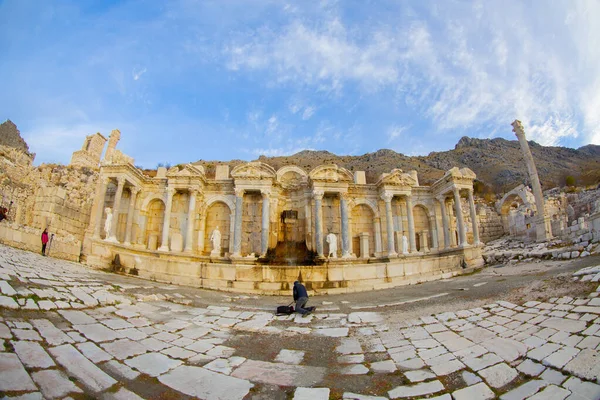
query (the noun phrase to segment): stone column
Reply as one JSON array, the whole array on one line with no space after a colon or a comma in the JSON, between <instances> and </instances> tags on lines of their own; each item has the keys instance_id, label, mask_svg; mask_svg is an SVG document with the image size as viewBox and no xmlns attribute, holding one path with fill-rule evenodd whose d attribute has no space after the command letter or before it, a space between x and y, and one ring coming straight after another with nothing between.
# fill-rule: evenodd
<instances>
[{"instance_id":1,"label":"stone column","mask_svg":"<svg viewBox=\"0 0 600 400\"><path fill-rule=\"evenodd\" d=\"M407 215L408 219L409 237L409 241L410 247L409 252L416 252L416 242L414 222L413 212L412 199L412 195L406 195Z\"/></svg>"},{"instance_id":2,"label":"stone column","mask_svg":"<svg viewBox=\"0 0 600 400\"><path fill-rule=\"evenodd\" d=\"M242 216L243 212L243 203L244 189L239 189L235 188L235 206L234 233L234 237L233 252L232 256L237 257L241 257Z\"/></svg>"},{"instance_id":3,"label":"stone column","mask_svg":"<svg viewBox=\"0 0 600 400\"><path fill-rule=\"evenodd\" d=\"M124 187L125 181L126 181L124 177L120 177L116 179L118 183L117 190L115 196L113 211L113 217L110 235L109 240L111 241L118 242L116 235L118 225L120 209L120 204Z\"/></svg>"},{"instance_id":4,"label":"stone column","mask_svg":"<svg viewBox=\"0 0 600 400\"><path fill-rule=\"evenodd\" d=\"M317 256L320 257L324 257L323 250L323 242L322 219L322 199L324 195L324 192L319 190L313 190L313 196L315 203L315 240Z\"/></svg>"},{"instance_id":5,"label":"stone column","mask_svg":"<svg viewBox=\"0 0 600 400\"><path fill-rule=\"evenodd\" d=\"M95 228L93 237L99 240L102 224L102 219L104 208L105 199L107 187L109 182L110 182L110 178L106 177L102 177L100 182L98 191L96 196L97 206L96 213Z\"/></svg>"},{"instance_id":6,"label":"stone column","mask_svg":"<svg viewBox=\"0 0 600 400\"><path fill-rule=\"evenodd\" d=\"M350 257L350 250L349 229L348 206L347 202L348 200L348 193L340 193L340 206L341 218L342 240L342 258L346 258Z\"/></svg>"},{"instance_id":7,"label":"stone column","mask_svg":"<svg viewBox=\"0 0 600 400\"><path fill-rule=\"evenodd\" d=\"M262 199L263 200L262 207L262 215L261 238L261 257L265 257L267 252L269 243L270 225L270 190L261 189Z\"/></svg>"},{"instance_id":8,"label":"stone column","mask_svg":"<svg viewBox=\"0 0 600 400\"><path fill-rule=\"evenodd\" d=\"M438 249L439 245L438 241L437 224L436 219L434 215L431 215L429 218L430 227L432 234L432 248L434 249Z\"/></svg>"},{"instance_id":9,"label":"stone column","mask_svg":"<svg viewBox=\"0 0 600 400\"><path fill-rule=\"evenodd\" d=\"M393 221L391 201L393 197L393 194L385 192L381 196L385 203L386 215L387 234L388 246L388 256L392 257L397 256L397 252L395 250L394 236L393 225Z\"/></svg>"},{"instance_id":10,"label":"stone column","mask_svg":"<svg viewBox=\"0 0 600 400\"><path fill-rule=\"evenodd\" d=\"M198 188L192 187L189 192L189 198L188 217L184 251L189 253L193 252L192 236L193 236L195 218L196 198L198 192Z\"/></svg>"},{"instance_id":11,"label":"stone column","mask_svg":"<svg viewBox=\"0 0 600 400\"><path fill-rule=\"evenodd\" d=\"M130 202L128 210L126 229L125 239L124 244L127 245L131 245L131 237L134 211L137 195L140 189L135 187L131 187L130 190L131 195L130 198Z\"/></svg>"},{"instance_id":12,"label":"stone column","mask_svg":"<svg viewBox=\"0 0 600 400\"><path fill-rule=\"evenodd\" d=\"M537 171L531 151L530 151L522 125L519 120L515 120L511 125L513 126L513 130L518 138L523 156L526 163L531 182L537 210L536 229L537 241L543 241L552 238L551 226L549 217L546 215L543 194Z\"/></svg>"},{"instance_id":13,"label":"stone column","mask_svg":"<svg viewBox=\"0 0 600 400\"><path fill-rule=\"evenodd\" d=\"M361 232L363 233L359 233L360 243L360 254L362 259L368 259L370 250L369 247L369 233L367 232Z\"/></svg>"},{"instance_id":14,"label":"stone column","mask_svg":"<svg viewBox=\"0 0 600 400\"><path fill-rule=\"evenodd\" d=\"M464 219L461 206L459 189L454 186L453 190L455 206L455 210L459 236L459 241L458 245L463 246L467 244L466 236L466 232L464 224Z\"/></svg>"},{"instance_id":15,"label":"stone column","mask_svg":"<svg viewBox=\"0 0 600 400\"><path fill-rule=\"evenodd\" d=\"M162 242L160 248L157 250L168 252L169 250L169 238L170 224L172 203L173 197L176 191L176 188L167 188L167 199L165 209L164 222L163 220Z\"/></svg>"},{"instance_id":16,"label":"stone column","mask_svg":"<svg viewBox=\"0 0 600 400\"><path fill-rule=\"evenodd\" d=\"M472 222L473 236L473 245L475 246L479 246L480 244L479 234L477 220L476 215L477 217L476 212L473 195L473 190L469 188L468 193L468 198L470 209L470 214Z\"/></svg>"},{"instance_id":17,"label":"stone column","mask_svg":"<svg viewBox=\"0 0 600 400\"><path fill-rule=\"evenodd\" d=\"M197 250L201 255L204 251L205 239L205 235L206 215L203 209L200 214L200 218L198 234L197 239Z\"/></svg>"},{"instance_id":18,"label":"stone column","mask_svg":"<svg viewBox=\"0 0 600 400\"><path fill-rule=\"evenodd\" d=\"M382 239L381 226L381 222L379 217L378 217L374 219L375 244L375 252L376 256L380 255L382 251Z\"/></svg>"},{"instance_id":19,"label":"stone column","mask_svg":"<svg viewBox=\"0 0 600 400\"><path fill-rule=\"evenodd\" d=\"M428 237L429 232L426 230L421 232L421 251L424 252L429 252Z\"/></svg>"},{"instance_id":20,"label":"stone column","mask_svg":"<svg viewBox=\"0 0 600 400\"><path fill-rule=\"evenodd\" d=\"M437 197L438 202L439 200L442 217L443 232L444 244L444 248L447 249L450 247L449 224L447 212L446 207L445 196L441 196Z\"/></svg>"}]
</instances>

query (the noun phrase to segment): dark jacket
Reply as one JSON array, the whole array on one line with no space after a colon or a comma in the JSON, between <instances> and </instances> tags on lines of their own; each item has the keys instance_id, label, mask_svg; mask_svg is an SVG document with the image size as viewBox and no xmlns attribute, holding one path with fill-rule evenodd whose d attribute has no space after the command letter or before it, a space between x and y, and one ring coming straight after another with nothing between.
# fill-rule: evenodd
<instances>
[{"instance_id":1,"label":"dark jacket","mask_svg":"<svg viewBox=\"0 0 600 400\"><path fill-rule=\"evenodd\" d=\"M300 283L301 282L296 281L295 283L294 281L293 293L293 297L295 301L302 297L308 298L307 290L306 290L305 286Z\"/></svg>"}]
</instances>

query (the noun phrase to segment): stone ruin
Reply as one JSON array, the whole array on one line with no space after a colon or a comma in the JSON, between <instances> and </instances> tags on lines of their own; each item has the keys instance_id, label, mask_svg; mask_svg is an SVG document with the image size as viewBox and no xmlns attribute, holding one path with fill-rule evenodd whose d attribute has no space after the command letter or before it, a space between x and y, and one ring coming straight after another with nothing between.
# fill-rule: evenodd
<instances>
[{"instance_id":1,"label":"stone ruin","mask_svg":"<svg viewBox=\"0 0 600 400\"><path fill-rule=\"evenodd\" d=\"M500 255L502 248L530 241L531 253L547 258L560 258L594 252L600 225L599 209L591 207L599 196L585 192L579 194L547 193L544 205L554 239L538 244L537 203L532 191L522 185L505 195L494 207L475 197L473 191L474 173L468 169L453 168L431 186L420 186L417 172L395 169L371 182L366 180L364 171L350 172L336 165L321 165L309 172L291 164L276 170L263 162L250 162L231 169L226 165L218 165L214 174L208 175L201 166L189 164L147 172L135 167L133 159L116 149L121 132L113 130L107 139L99 133L86 137L80 150L75 151L69 166L49 164L33 167L34 156L8 121L0 127L12 132L0 147L0 189L4 206L9 207L8 218L0 223L0 242L39 252L41 231L47 227L54 236L50 251L52 256L85 263L96 268L110 268L117 256L124 271L133 271L146 278L231 291L276 294L287 294L290 282L300 278L313 290L324 293L379 289L455 275L464 267L482 266L482 244L503 237L502 245L489 248L485 255L488 262L500 262L524 255ZM213 233L219 227L219 242L216 250Z\"/></svg>"}]
</instances>

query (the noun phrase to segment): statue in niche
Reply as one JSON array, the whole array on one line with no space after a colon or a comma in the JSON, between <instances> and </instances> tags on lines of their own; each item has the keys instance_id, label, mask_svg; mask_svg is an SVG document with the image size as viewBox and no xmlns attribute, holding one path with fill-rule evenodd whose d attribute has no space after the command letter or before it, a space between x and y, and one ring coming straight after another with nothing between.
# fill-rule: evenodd
<instances>
[{"instance_id":1,"label":"statue in niche","mask_svg":"<svg viewBox=\"0 0 600 400\"><path fill-rule=\"evenodd\" d=\"M330 233L326 236L326 240L329 245L329 250L328 257L333 258L337 258L337 238L335 234L334 233Z\"/></svg>"},{"instance_id":2,"label":"statue in niche","mask_svg":"<svg viewBox=\"0 0 600 400\"><path fill-rule=\"evenodd\" d=\"M106 207L105 210L106 214L106 218L104 226L105 236L106 240L110 237L112 225L112 220L113 216L111 207Z\"/></svg>"},{"instance_id":3,"label":"statue in niche","mask_svg":"<svg viewBox=\"0 0 600 400\"><path fill-rule=\"evenodd\" d=\"M403 234L402 239L402 253L404 254L408 254L408 240L405 234L404 236Z\"/></svg>"},{"instance_id":4,"label":"statue in niche","mask_svg":"<svg viewBox=\"0 0 600 400\"><path fill-rule=\"evenodd\" d=\"M218 225L212 232L210 238L211 243L212 241L213 250L211 251L211 255L220 255L221 249L221 234L219 230L219 229Z\"/></svg>"}]
</instances>

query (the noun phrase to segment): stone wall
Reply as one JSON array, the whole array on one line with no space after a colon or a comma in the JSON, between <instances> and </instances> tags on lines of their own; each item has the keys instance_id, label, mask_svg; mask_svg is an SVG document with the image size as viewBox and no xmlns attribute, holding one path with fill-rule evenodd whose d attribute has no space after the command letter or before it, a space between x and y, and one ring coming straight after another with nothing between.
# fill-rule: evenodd
<instances>
[{"instance_id":1,"label":"stone wall","mask_svg":"<svg viewBox=\"0 0 600 400\"><path fill-rule=\"evenodd\" d=\"M41 237L42 229L37 229L9 222L5 220L0 222L0 243L13 247L38 253L41 253ZM51 257L78 262L80 257L81 247L81 241L76 239L72 236L65 237L55 234L46 249L46 253Z\"/></svg>"},{"instance_id":2,"label":"stone wall","mask_svg":"<svg viewBox=\"0 0 600 400\"><path fill-rule=\"evenodd\" d=\"M30 155L28 146L26 142L21 138L20 133L15 124L12 121L8 120L1 124L0 125L0 145L10 147L15 149L28 155Z\"/></svg>"},{"instance_id":3,"label":"stone wall","mask_svg":"<svg viewBox=\"0 0 600 400\"><path fill-rule=\"evenodd\" d=\"M482 202L477 203L477 210L479 225L480 242L486 243L499 238L506 234L501 217L496 211L494 207L493 208Z\"/></svg>"}]
</instances>

